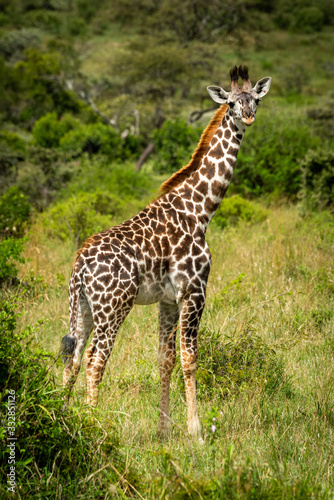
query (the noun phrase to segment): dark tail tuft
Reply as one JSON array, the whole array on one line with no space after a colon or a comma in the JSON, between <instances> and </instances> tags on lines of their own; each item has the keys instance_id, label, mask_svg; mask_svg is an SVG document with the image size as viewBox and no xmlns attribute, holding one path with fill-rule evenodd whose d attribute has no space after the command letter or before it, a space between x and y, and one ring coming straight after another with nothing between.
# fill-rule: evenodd
<instances>
[{"instance_id":1,"label":"dark tail tuft","mask_svg":"<svg viewBox=\"0 0 334 500\"><path fill-rule=\"evenodd\" d=\"M63 337L61 343L61 354L63 358L63 362L64 364L68 361L69 357L73 354L75 346L75 338L71 335L68 334Z\"/></svg>"}]
</instances>

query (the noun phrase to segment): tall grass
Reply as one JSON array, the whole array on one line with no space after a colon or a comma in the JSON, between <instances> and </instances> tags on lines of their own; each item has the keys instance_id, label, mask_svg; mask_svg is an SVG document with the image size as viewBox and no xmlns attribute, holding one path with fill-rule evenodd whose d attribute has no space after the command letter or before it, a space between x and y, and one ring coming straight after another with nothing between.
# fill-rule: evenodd
<instances>
[{"instance_id":1,"label":"tall grass","mask_svg":"<svg viewBox=\"0 0 334 500\"><path fill-rule=\"evenodd\" d=\"M234 226L222 231L213 224L207 235L213 256L213 266L209 281L207 303L201 324L199 339L200 352L198 374L199 410L203 433L204 445L189 439L186 430L186 406L180 367L176 368L172 381L171 413L172 429L170 439L161 443L156 434L159 400L159 380L157 363L158 321L156 306L136 307L121 328L101 386L99 406L94 412L107 434L116 431L122 452L144 481L140 494L146 498L332 498L334 494L333 440L334 406L332 395L334 384L334 344L332 335L334 311L334 272L332 258L334 234L331 216L324 214L302 219L295 208L282 206L269 209L267 219L260 224ZM67 333L67 284L74 255L74 247L44 240L40 229L34 228L26 251L31 260L27 265L38 277L27 292L21 306L24 313L20 319L22 328L43 318L45 323L35 336L49 350L57 352L61 337ZM74 407L82 408L85 391L85 373L82 369L72 401ZM54 374L61 383L61 367L54 366ZM106 492L106 498L111 498L113 494Z\"/></svg>"}]
</instances>

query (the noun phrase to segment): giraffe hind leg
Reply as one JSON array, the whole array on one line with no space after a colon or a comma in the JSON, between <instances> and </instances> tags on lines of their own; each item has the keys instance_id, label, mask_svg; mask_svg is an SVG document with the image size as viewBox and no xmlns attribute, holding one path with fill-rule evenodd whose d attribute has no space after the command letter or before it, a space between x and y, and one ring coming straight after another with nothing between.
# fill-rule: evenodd
<instances>
[{"instance_id":1,"label":"giraffe hind leg","mask_svg":"<svg viewBox=\"0 0 334 500\"><path fill-rule=\"evenodd\" d=\"M66 335L62 340L62 350L63 360L65 364L63 375L63 384L68 390L68 398L69 400L70 393L75 383L80 370L83 351L93 327L93 321L91 311L88 303L86 297L81 297L80 300L78 310L78 316L76 329L73 335Z\"/></svg>"},{"instance_id":2,"label":"giraffe hind leg","mask_svg":"<svg viewBox=\"0 0 334 500\"><path fill-rule=\"evenodd\" d=\"M118 309L111 314L107 322L103 324L99 324L96 318L95 331L91 342L85 353L85 363L87 379L87 403L92 406L96 406L98 401L99 388L98 387L102 380L106 365L112 350L116 337L118 331L121 325L132 308L133 302Z\"/></svg>"}]
</instances>

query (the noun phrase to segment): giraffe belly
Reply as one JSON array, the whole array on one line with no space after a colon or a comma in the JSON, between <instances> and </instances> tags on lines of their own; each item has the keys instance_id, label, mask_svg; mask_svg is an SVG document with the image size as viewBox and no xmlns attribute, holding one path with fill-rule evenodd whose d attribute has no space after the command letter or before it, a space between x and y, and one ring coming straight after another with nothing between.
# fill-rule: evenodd
<instances>
[{"instance_id":1,"label":"giraffe belly","mask_svg":"<svg viewBox=\"0 0 334 500\"><path fill-rule=\"evenodd\" d=\"M147 280L140 284L137 297L136 296L135 304L140 305L146 305L162 301L166 303L172 304L176 304L176 295L175 290L169 278L167 278L160 282L154 282Z\"/></svg>"}]
</instances>

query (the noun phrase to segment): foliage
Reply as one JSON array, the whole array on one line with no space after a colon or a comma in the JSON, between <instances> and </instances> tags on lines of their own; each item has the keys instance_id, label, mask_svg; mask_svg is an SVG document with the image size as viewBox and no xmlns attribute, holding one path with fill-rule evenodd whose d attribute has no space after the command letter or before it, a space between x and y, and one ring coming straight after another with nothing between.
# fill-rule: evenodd
<instances>
[{"instance_id":1,"label":"foliage","mask_svg":"<svg viewBox=\"0 0 334 500\"><path fill-rule=\"evenodd\" d=\"M22 254L24 245L24 240L20 239L8 238L0 241L0 286L3 286L5 284L11 284L16 282L18 270L17 269L17 263L24 263L25 261L21 254Z\"/></svg>"},{"instance_id":2,"label":"foliage","mask_svg":"<svg viewBox=\"0 0 334 500\"><path fill-rule=\"evenodd\" d=\"M65 186L73 177L78 169L78 164L69 160L63 152L55 148L51 149L38 146L30 146L26 161L21 164L18 174L16 183L20 190L26 195L28 199L37 209L41 210L47 207L56 196L59 190Z\"/></svg>"},{"instance_id":3,"label":"foliage","mask_svg":"<svg viewBox=\"0 0 334 500\"><path fill-rule=\"evenodd\" d=\"M66 113L62 118L58 120L56 112L48 113L39 119L35 124L32 131L34 137L35 143L39 146L46 148L55 148L59 147L59 144L62 137L71 130L77 128L80 122L71 115Z\"/></svg>"},{"instance_id":4,"label":"foliage","mask_svg":"<svg viewBox=\"0 0 334 500\"><path fill-rule=\"evenodd\" d=\"M238 195L232 195L232 196L224 199L217 211L214 218L216 224L223 229L229 226L237 225L239 222L256 223L261 222L267 218L268 212L262 206L255 202L244 199Z\"/></svg>"},{"instance_id":5,"label":"foliage","mask_svg":"<svg viewBox=\"0 0 334 500\"><path fill-rule=\"evenodd\" d=\"M327 209L333 209L334 205L334 155L333 151L319 150L310 150L300 163L302 174L302 186L300 196L303 204L305 208L320 210Z\"/></svg>"},{"instance_id":6,"label":"foliage","mask_svg":"<svg viewBox=\"0 0 334 500\"><path fill-rule=\"evenodd\" d=\"M311 6L307 7L300 8L295 18L294 27L298 30L306 32L320 31L322 29L324 21L324 14L320 8L316 6Z\"/></svg>"},{"instance_id":7,"label":"foliage","mask_svg":"<svg viewBox=\"0 0 334 500\"><path fill-rule=\"evenodd\" d=\"M41 38L36 29L26 28L22 28L24 29L5 32L0 38L0 54L4 56L7 59L13 56L21 54L24 50L30 47L38 47L41 43Z\"/></svg>"},{"instance_id":8,"label":"foliage","mask_svg":"<svg viewBox=\"0 0 334 500\"><path fill-rule=\"evenodd\" d=\"M199 80L207 78L207 73L214 70L213 61L214 54L212 49L209 45L195 42L190 46L181 46L172 38L165 39L163 32L156 36L146 35L130 41L122 52L116 53L112 60L109 72L110 81L108 87L108 96L111 91L114 95L116 103L120 95L126 100L127 109L140 110L141 122L147 122L142 131L150 132L155 128L159 128L163 121L167 109L170 116L179 115L179 110L185 99L191 95L203 95L203 91L198 89L194 83ZM113 78L116 72L119 78ZM145 117L149 112L150 118Z\"/></svg>"},{"instance_id":9,"label":"foliage","mask_svg":"<svg viewBox=\"0 0 334 500\"><path fill-rule=\"evenodd\" d=\"M231 396L247 391L256 386L270 393L281 388L287 395L290 391L289 384L284 373L282 361L274 349L264 342L251 326L247 326L244 331L238 333L234 336L226 336L222 338L220 333L203 328L199 333L198 360L198 368L196 375L199 397L207 398L209 394L222 397ZM179 369L178 385L182 387L182 370Z\"/></svg>"},{"instance_id":10,"label":"foliage","mask_svg":"<svg viewBox=\"0 0 334 500\"><path fill-rule=\"evenodd\" d=\"M175 120L166 120L160 129L154 132L154 140L157 153L155 159L153 169L159 173L173 173L184 165L189 162L195 146L199 139L200 135L199 130L189 125L183 120L179 118Z\"/></svg>"},{"instance_id":11,"label":"foliage","mask_svg":"<svg viewBox=\"0 0 334 500\"><path fill-rule=\"evenodd\" d=\"M113 158L117 158L117 153L120 147L121 139L119 135L111 127L98 122L97 124L79 125L65 134L60 140L60 147L63 151L72 155L73 156L77 156L85 152L92 154L99 152Z\"/></svg>"},{"instance_id":12,"label":"foliage","mask_svg":"<svg viewBox=\"0 0 334 500\"><path fill-rule=\"evenodd\" d=\"M26 146L24 141L16 133L5 130L0 130L0 176L2 189L4 189L12 182L16 182L17 178L18 163L24 160L26 153Z\"/></svg>"},{"instance_id":13,"label":"foliage","mask_svg":"<svg viewBox=\"0 0 334 500\"><path fill-rule=\"evenodd\" d=\"M17 186L11 186L0 199L0 235L21 237L23 234L32 211L31 205L28 201L26 196L19 190Z\"/></svg>"},{"instance_id":14,"label":"foliage","mask_svg":"<svg viewBox=\"0 0 334 500\"><path fill-rule=\"evenodd\" d=\"M109 160L114 159L124 160L138 155L141 147L142 140L130 134L127 135L124 139L110 126L102 123L84 124L77 121L74 125L73 119L66 122L72 125L60 138L62 131L58 126L59 135L60 139L59 144L60 149L66 153L74 157L86 152L90 155L98 153L106 156Z\"/></svg>"},{"instance_id":15,"label":"foliage","mask_svg":"<svg viewBox=\"0 0 334 500\"><path fill-rule=\"evenodd\" d=\"M325 102L325 104L321 106L311 107L307 110L307 116L313 121L312 125L315 126L318 135L321 136L326 137L330 140L334 140L334 113L333 106L331 100Z\"/></svg>"},{"instance_id":16,"label":"foliage","mask_svg":"<svg viewBox=\"0 0 334 500\"><path fill-rule=\"evenodd\" d=\"M216 35L218 33L225 36L239 28L245 14L244 2L236 2L229 0L223 3L218 0L214 0L209 4L203 0L198 0L194 1L186 0L181 4L176 0L163 0L154 15L150 17L150 25L158 31L163 30L169 30L172 36L177 38L181 43L186 44L194 40L215 41Z\"/></svg>"},{"instance_id":17,"label":"foliage","mask_svg":"<svg viewBox=\"0 0 334 500\"><path fill-rule=\"evenodd\" d=\"M327 0L321 0L317 1L313 0L299 0L292 6L288 0L279 0L276 4L273 10L273 17L276 24L279 28L286 29L290 29L294 31L306 33L311 33L315 31L319 31L323 28L324 24L332 24L334 19L334 11L332 3Z\"/></svg>"},{"instance_id":18,"label":"foliage","mask_svg":"<svg viewBox=\"0 0 334 500\"><path fill-rule=\"evenodd\" d=\"M109 227L111 224L111 216L119 212L122 208L122 204L118 198L106 192L98 191L92 193L80 193L63 202L59 202L43 214L43 222L49 236L53 237L57 237L62 240L71 239L75 244L77 248L91 235Z\"/></svg>"},{"instance_id":19,"label":"foliage","mask_svg":"<svg viewBox=\"0 0 334 500\"><path fill-rule=\"evenodd\" d=\"M90 158L85 154L80 161L80 167L77 173L73 178L71 182L62 193L62 198L73 196L80 191L94 193L95 190L106 191L111 195L116 198L122 199L123 203L130 206L135 202L140 200L139 207L142 207L148 197L152 196L152 178L144 172L136 170L132 163L121 163L115 162L111 164L102 156L96 155Z\"/></svg>"},{"instance_id":20,"label":"foliage","mask_svg":"<svg viewBox=\"0 0 334 500\"><path fill-rule=\"evenodd\" d=\"M124 492L132 488L131 483L138 485L139 481L134 473L128 466L119 451L119 444L114 432L106 433L97 419L84 409L63 411L65 391L57 387L50 369L58 361L53 355L47 352L33 341L39 326L17 330L15 306L8 301L1 304L0 317L1 336L0 343L1 364L0 369L0 404L2 416L12 413L14 406L15 425L8 419L7 426L3 420L2 437L5 437L4 432L13 432L17 440L14 454L16 459L15 468L16 487L24 498L36 493L43 496L53 494L59 487L67 498L94 498L107 487L118 482L122 473L126 479L123 483ZM8 455L7 440L1 439L0 460L1 491L2 497L7 493ZM101 467L104 472L99 477L98 483L88 477L93 469L95 475ZM8 403L10 399L15 404L9 407ZM115 493L121 489L114 486Z\"/></svg>"},{"instance_id":21,"label":"foliage","mask_svg":"<svg viewBox=\"0 0 334 500\"><path fill-rule=\"evenodd\" d=\"M233 188L240 193L256 196L267 193L274 193L295 199L301 185L301 173L299 165L299 160L304 157L309 149L319 144L319 138L312 136L310 129L305 125L299 123L299 116L284 116L280 110L262 117L262 121L256 125L253 130L247 131L247 135L238 156L237 164L233 179Z\"/></svg>"},{"instance_id":22,"label":"foliage","mask_svg":"<svg viewBox=\"0 0 334 500\"><path fill-rule=\"evenodd\" d=\"M6 98L2 103L0 109L10 120L23 123L26 127L31 128L37 119L49 112L55 112L60 115L68 111L79 111L79 103L76 97L69 91L64 88L62 77L62 59L59 53L55 52L43 52L31 47L25 51L25 59L16 63L13 67L6 65L3 60L0 60L0 69L1 91L6 92ZM20 104L18 107L18 100Z\"/></svg>"}]
</instances>

